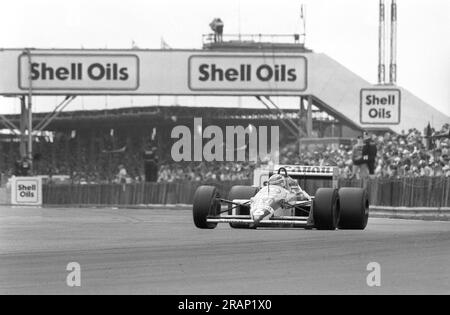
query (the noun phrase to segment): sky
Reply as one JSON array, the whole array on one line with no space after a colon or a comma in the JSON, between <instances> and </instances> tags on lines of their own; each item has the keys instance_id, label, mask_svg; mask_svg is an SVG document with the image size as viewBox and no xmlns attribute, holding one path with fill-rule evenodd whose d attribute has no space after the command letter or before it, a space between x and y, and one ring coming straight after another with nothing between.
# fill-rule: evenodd
<instances>
[{"instance_id":1,"label":"sky","mask_svg":"<svg viewBox=\"0 0 450 315\"><path fill-rule=\"evenodd\" d=\"M160 48L161 37L173 48L191 48L200 49L202 44L201 34L210 33L209 22L215 17L221 17L225 24L224 33L260 34L291 34L300 32L300 5L305 4L306 24L306 46L316 52L325 53L373 84L377 82L378 40L378 0L188 0L77 0L3 0L0 6L0 47L5 48L131 48L133 40L140 48ZM445 114L450 115L450 0L397 0L398 10L398 78L397 83ZM125 103L136 106L154 104L158 102L169 104L192 105L198 102L197 98L181 99L173 97L157 98L120 98L104 97L93 101L84 97L69 106L67 110L84 109L100 109L119 106ZM18 100L0 97L0 113L19 112ZM37 111L50 111L60 100L56 98L42 98L35 101Z\"/></svg>"}]
</instances>

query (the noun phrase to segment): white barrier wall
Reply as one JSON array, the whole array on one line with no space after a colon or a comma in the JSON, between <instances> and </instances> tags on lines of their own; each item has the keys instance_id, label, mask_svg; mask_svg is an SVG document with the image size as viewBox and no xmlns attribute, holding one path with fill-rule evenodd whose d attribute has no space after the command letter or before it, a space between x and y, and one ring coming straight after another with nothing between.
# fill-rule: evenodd
<instances>
[{"instance_id":1,"label":"white barrier wall","mask_svg":"<svg viewBox=\"0 0 450 315\"><path fill-rule=\"evenodd\" d=\"M0 190L0 205L9 205L11 201L11 196L10 189L5 187L1 187Z\"/></svg>"}]
</instances>

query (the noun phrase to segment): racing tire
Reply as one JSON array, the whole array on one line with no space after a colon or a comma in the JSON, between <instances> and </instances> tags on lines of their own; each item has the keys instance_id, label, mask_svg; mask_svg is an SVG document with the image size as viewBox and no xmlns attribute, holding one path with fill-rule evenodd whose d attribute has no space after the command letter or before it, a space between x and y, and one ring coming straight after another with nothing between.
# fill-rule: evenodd
<instances>
[{"instance_id":1,"label":"racing tire","mask_svg":"<svg viewBox=\"0 0 450 315\"><path fill-rule=\"evenodd\" d=\"M214 229L217 225L217 223L213 223L207 222L207 216L218 216L220 212L221 206L220 200L217 199L221 197L220 196L216 187L212 186L199 186L196 191L194 195L193 208L193 217L194 223L197 228L204 229Z\"/></svg>"},{"instance_id":2,"label":"racing tire","mask_svg":"<svg viewBox=\"0 0 450 315\"><path fill-rule=\"evenodd\" d=\"M340 202L338 193L337 189L331 188L319 188L316 193L313 203L313 212L314 226L319 230L334 230L337 228L340 214Z\"/></svg>"},{"instance_id":3,"label":"racing tire","mask_svg":"<svg viewBox=\"0 0 450 315\"><path fill-rule=\"evenodd\" d=\"M348 187L339 189L339 197L341 209L340 218L338 226L339 229L343 229L364 230L367 225L368 221L369 213L369 200L367 191L363 188L346 188Z\"/></svg>"},{"instance_id":4,"label":"racing tire","mask_svg":"<svg viewBox=\"0 0 450 315\"><path fill-rule=\"evenodd\" d=\"M246 186L239 185L237 186L233 186L230 190L228 196L228 200L241 199L249 199L256 195L256 194L259 190L259 188L258 187ZM239 223L229 223L230 227L240 229L245 229L254 228L249 225L250 224ZM232 208L236 205L229 204L228 207L228 215L232 215ZM236 207L237 213L237 215L242 214L239 212L240 208L241 207L237 208Z\"/></svg>"}]
</instances>

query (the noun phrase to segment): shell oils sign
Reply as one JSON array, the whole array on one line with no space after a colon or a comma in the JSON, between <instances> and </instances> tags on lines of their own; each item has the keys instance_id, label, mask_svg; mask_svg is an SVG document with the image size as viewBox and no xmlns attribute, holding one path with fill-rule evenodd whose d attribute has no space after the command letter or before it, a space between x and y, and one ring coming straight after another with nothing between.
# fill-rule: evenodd
<instances>
[{"instance_id":1,"label":"shell oils sign","mask_svg":"<svg viewBox=\"0 0 450 315\"><path fill-rule=\"evenodd\" d=\"M42 205L42 179L38 177L13 177L11 185L11 203L14 205L33 205L37 206Z\"/></svg>"},{"instance_id":2,"label":"shell oils sign","mask_svg":"<svg viewBox=\"0 0 450 315\"><path fill-rule=\"evenodd\" d=\"M398 89L381 89L361 89L360 96L360 120L361 124L391 125L395 125L400 123L401 111L400 113L401 105L401 91Z\"/></svg>"},{"instance_id":3,"label":"shell oils sign","mask_svg":"<svg viewBox=\"0 0 450 315\"><path fill-rule=\"evenodd\" d=\"M37 91L50 89L55 90L92 90L96 91L113 90L136 90L139 86L139 60L137 56L133 55L112 55L90 54L79 55L75 54L33 54L31 60L27 54L22 54L19 58L19 88L23 90L28 90L30 86L30 73L32 89Z\"/></svg>"},{"instance_id":4,"label":"shell oils sign","mask_svg":"<svg viewBox=\"0 0 450 315\"><path fill-rule=\"evenodd\" d=\"M268 92L273 90L282 91L300 92L306 90L307 86L307 62L305 57L299 56L277 55L276 57L256 55L252 56L248 55L235 55L231 56L215 55L194 55L189 58L189 88L193 91L264 91Z\"/></svg>"}]
</instances>

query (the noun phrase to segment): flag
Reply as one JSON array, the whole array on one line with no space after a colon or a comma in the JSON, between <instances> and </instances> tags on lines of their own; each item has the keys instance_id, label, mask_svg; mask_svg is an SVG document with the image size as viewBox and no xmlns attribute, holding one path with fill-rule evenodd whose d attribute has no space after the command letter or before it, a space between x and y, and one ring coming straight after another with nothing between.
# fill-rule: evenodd
<instances>
[{"instance_id":1,"label":"flag","mask_svg":"<svg viewBox=\"0 0 450 315\"><path fill-rule=\"evenodd\" d=\"M161 37L161 49L171 49L171 48L164 39L165 38Z\"/></svg>"}]
</instances>

